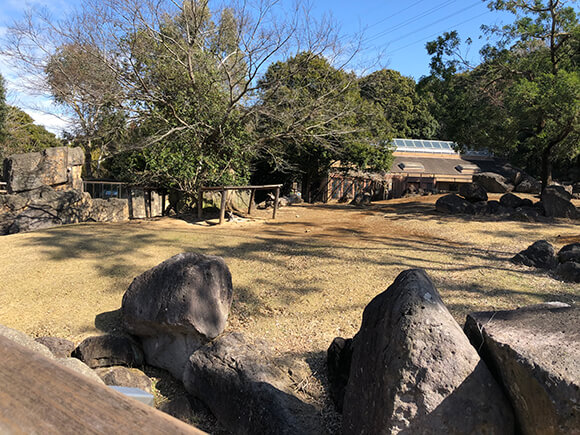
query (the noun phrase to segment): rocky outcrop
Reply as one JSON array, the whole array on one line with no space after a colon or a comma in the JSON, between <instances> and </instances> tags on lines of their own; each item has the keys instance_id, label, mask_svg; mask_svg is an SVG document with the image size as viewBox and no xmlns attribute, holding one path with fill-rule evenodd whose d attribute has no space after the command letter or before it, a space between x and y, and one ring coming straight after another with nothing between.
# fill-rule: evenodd
<instances>
[{"instance_id":1,"label":"rocky outcrop","mask_svg":"<svg viewBox=\"0 0 580 435\"><path fill-rule=\"evenodd\" d=\"M557 185L550 185L543 190L541 198L544 209L547 216L551 217L568 218L575 219L580 217L580 214L574 205L571 201L571 194L564 189L564 187Z\"/></svg>"},{"instance_id":2,"label":"rocky outcrop","mask_svg":"<svg viewBox=\"0 0 580 435\"><path fill-rule=\"evenodd\" d=\"M241 334L233 333L221 337L205 345L194 352L189 359L183 378L185 388L189 393L203 401L226 429L237 434L319 434L323 432L318 412L313 406L305 403L295 396L290 385L292 381L288 374L288 368L279 365L264 342L248 343Z\"/></svg>"},{"instance_id":3,"label":"rocky outcrop","mask_svg":"<svg viewBox=\"0 0 580 435\"><path fill-rule=\"evenodd\" d=\"M46 186L51 186L58 189L75 189L82 190L81 168L84 162L84 154L81 148L56 147L46 149L40 152L12 155L4 160L4 177L7 184L7 190L9 194L33 190Z\"/></svg>"},{"instance_id":4,"label":"rocky outcrop","mask_svg":"<svg viewBox=\"0 0 580 435\"><path fill-rule=\"evenodd\" d=\"M578 406L580 398L580 309L576 307L567 307L560 304L545 304L509 311L478 312L468 315L465 330L475 348L479 350L482 357L500 380L508 394L515 413L520 432L524 434L561 434L576 433L580 427L580 414Z\"/></svg>"},{"instance_id":5,"label":"rocky outcrop","mask_svg":"<svg viewBox=\"0 0 580 435\"><path fill-rule=\"evenodd\" d=\"M499 174L491 172L482 172L484 173L474 174L473 177L473 182L478 184L482 186L488 193L504 193L512 191L513 187L506 178Z\"/></svg>"},{"instance_id":6,"label":"rocky outcrop","mask_svg":"<svg viewBox=\"0 0 580 435\"><path fill-rule=\"evenodd\" d=\"M413 269L401 273L390 287L371 301L364 311L362 325L354 340L351 370L344 400L343 417L343 434L359 433L453 433L457 434L478 433L502 434L513 433L513 418L510 407L500 388L458 325L445 307L431 281L423 270Z\"/></svg>"},{"instance_id":7,"label":"rocky outcrop","mask_svg":"<svg viewBox=\"0 0 580 435\"><path fill-rule=\"evenodd\" d=\"M128 211L127 200L121 199L102 200L98 199L93 200L88 193L75 189L57 190L47 185L37 189L16 194L0 195L0 235L12 234L38 230L60 225L71 224L89 221L108 222L116 222L128 219Z\"/></svg>"},{"instance_id":8,"label":"rocky outcrop","mask_svg":"<svg viewBox=\"0 0 580 435\"><path fill-rule=\"evenodd\" d=\"M513 264L522 264L531 267L546 269L550 269L556 266L557 260L554 254L554 248L550 243L544 240L540 240L535 242L527 248L514 256L511 260Z\"/></svg>"},{"instance_id":9,"label":"rocky outcrop","mask_svg":"<svg viewBox=\"0 0 580 435\"><path fill-rule=\"evenodd\" d=\"M97 336L89 337L81 342L73 352L72 356L81 360L91 368L105 367L122 365L130 367L138 366L142 366L144 362L143 353L139 345L133 339L123 336L103 335Z\"/></svg>"},{"instance_id":10,"label":"rocky outcrop","mask_svg":"<svg viewBox=\"0 0 580 435\"><path fill-rule=\"evenodd\" d=\"M90 214L91 199L89 195L78 190L56 190L50 187L44 187L21 194L7 195L0 195L0 234L10 234L47 228L59 225L75 223L86 221Z\"/></svg>"},{"instance_id":11,"label":"rocky outcrop","mask_svg":"<svg viewBox=\"0 0 580 435\"><path fill-rule=\"evenodd\" d=\"M233 294L231 275L227 266L222 258L194 253L183 253L177 255L136 277L123 297L122 306L122 314L125 327L128 332L141 338L147 362L152 365L166 369L172 373L177 379L181 379L185 365L193 351L216 337L224 330L229 312Z\"/></svg>"}]
</instances>

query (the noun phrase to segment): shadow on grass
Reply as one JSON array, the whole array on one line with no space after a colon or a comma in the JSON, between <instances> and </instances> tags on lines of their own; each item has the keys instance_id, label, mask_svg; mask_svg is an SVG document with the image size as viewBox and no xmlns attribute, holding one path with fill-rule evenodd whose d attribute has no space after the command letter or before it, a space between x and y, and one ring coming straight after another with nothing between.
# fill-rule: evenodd
<instances>
[{"instance_id":1,"label":"shadow on grass","mask_svg":"<svg viewBox=\"0 0 580 435\"><path fill-rule=\"evenodd\" d=\"M203 227L173 232L159 229L151 231L135 223L66 226L41 233L24 241L35 249L43 250L54 261L88 259L101 276L129 279L143 272L143 267L136 264L136 258L142 259L146 248L153 246L222 256L227 262L234 258L249 263L255 268L255 275L250 284L235 289L234 304L239 314L257 316L270 316L268 298L274 294L279 304L290 306L308 294L328 291L308 271L308 267L341 262L348 268L355 262L363 271L365 267L394 267L401 270L420 267L430 272L471 272L481 270L492 270L501 273L507 272L523 278L538 274L534 270L515 269L507 262L514 253L504 250L482 248L469 243L453 242L437 236L434 230L427 236L415 235L404 237L395 233L382 234L373 229L349 228L348 223L335 222L322 228L323 233L314 235L298 233L293 229L308 224L304 222L285 222L282 227L274 221L269 221L259 227L259 235L251 234L257 227L246 227L247 231L222 227L211 228ZM386 212L408 218L437 214L432 203L412 202L401 204L379 204L361 213L376 216ZM470 287L456 285L450 277L439 282L437 286L451 292L460 290L483 295L495 295L494 281ZM95 322L97 328L108 332L119 321L117 312L99 314ZM261 268L278 268L279 274L288 278L270 281L261 275ZM360 215L361 210L347 205L329 204L312 207L327 210L352 210ZM548 300L558 295L533 290L527 294ZM539 224L518 223L522 231L534 231ZM508 239L514 238L511 232L499 233L482 229L483 233L492 232Z\"/></svg>"}]
</instances>

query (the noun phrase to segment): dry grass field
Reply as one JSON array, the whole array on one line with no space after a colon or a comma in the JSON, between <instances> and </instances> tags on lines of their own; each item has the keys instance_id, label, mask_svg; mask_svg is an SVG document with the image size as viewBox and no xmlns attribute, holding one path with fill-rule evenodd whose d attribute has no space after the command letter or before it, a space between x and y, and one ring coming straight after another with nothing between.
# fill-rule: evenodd
<instances>
[{"instance_id":1,"label":"dry grass field","mask_svg":"<svg viewBox=\"0 0 580 435\"><path fill-rule=\"evenodd\" d=\"M117 330L122 296L134 277L177 253L191 251L222 256L231 270L235 294L227 330L241 331L248 336L266 339L281 356L305 359L313 369L313 400L322 400L315 390L324 384L323 364L325 351L335 336L350 337L358 330L363 309L373 297L387 288L401 271L410 268L425 268L456 320L462 324L467 313L473 310L507 309L547 301L579 302L580 284L561 283L545 272L509 263L510 258L536 240L547 239L558 249L565 244L580 240L580 226L572 221L560 220L550 223L529 223L440 215L434 209L435 196L381 202L365 210L337 204L292 206L280 209L277 221L266 220L206 226L170 218L114 224L82 224L0 238L0 323L36 336L55 335L79 341L87 336Z\"/></svg>"}]
</instances>

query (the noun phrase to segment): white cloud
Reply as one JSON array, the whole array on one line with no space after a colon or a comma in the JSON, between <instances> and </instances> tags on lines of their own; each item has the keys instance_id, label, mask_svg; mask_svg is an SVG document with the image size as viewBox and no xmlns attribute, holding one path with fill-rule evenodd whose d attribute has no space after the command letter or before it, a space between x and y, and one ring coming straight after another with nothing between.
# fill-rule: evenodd
<instances>
[{"instance_id":1,"label":"white cloud","mask_svg":"<svg viewBox=\"0 0 580 435\"><path fill-rule=\"evenodd\" d=\"M58 136L62 136L63 131L70 127L70 120L68 120L64 117L42 111L33 109L22 109L34 119L35 123L43 126L49 131L50 131Z\"/></svg>"}]
</instances>

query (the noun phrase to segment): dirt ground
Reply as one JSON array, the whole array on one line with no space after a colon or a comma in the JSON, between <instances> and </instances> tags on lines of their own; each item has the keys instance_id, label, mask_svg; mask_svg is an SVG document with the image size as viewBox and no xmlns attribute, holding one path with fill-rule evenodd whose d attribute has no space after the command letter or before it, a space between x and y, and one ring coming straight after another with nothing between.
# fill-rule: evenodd
<instances>
[{"instance_id":1,"label":"dirt ground","mask_svg":"<svg viewBox=\"0 0 580 435\"><path fill-rule=\"evenodd\" d=\"M512 309L520 306L547 301L578 302L580 285L560 282L546 272L512 264L508 260L536 240L546 239L558 249L567 243L580 242L580 224L567 220L557 220L552 223L503 221L490 217L447 216L435 212L434 206L437 196L382 201L364 210L341 204L315 205L296 205L280 209L276 221L271 220L267 211L255 212L260 219L214 226L170 218L114 224L85 224L60 227L38 232L0 237L0 323L36 336L55 335L79 341L88 336L118 330L121 298L134 277L177 253L191 251L222 256L233 274L234 298L227 330L244 332L248 337L266 339L280 356L305 360L311 367L312 377L304 383L301 393L305 399L320 406L331 430L337 423L337 416L332 414L325 390L324 353L335 336L351 337L359 328L363 309L373 297L386 289L402 270L419 267L426 270L456 320L462 325L467 313L475 310Z\"/></svg>"}]
</instances>

